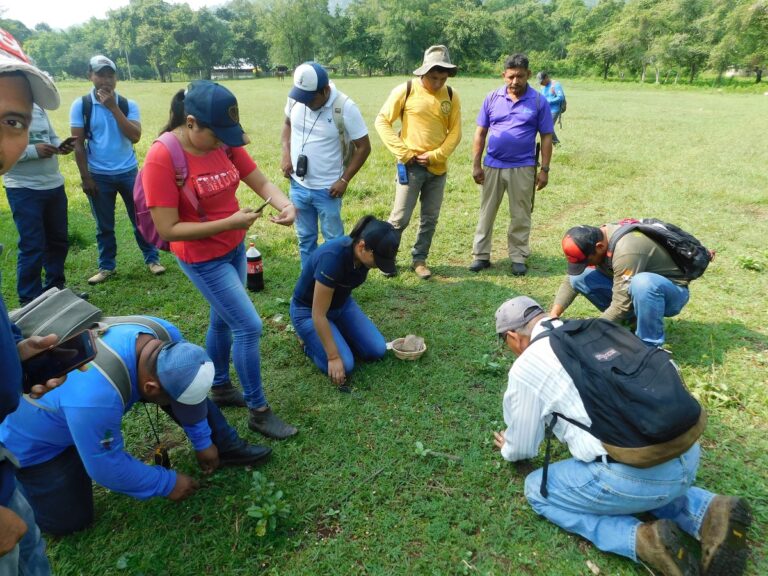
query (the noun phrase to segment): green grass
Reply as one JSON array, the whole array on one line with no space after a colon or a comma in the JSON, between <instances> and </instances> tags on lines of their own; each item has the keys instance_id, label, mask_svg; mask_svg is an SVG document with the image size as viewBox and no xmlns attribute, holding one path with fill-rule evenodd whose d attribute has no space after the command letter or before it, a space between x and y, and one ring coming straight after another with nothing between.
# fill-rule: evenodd
<instances>
[{"instance_id":1,"label":"green grass","mask_svg":"<svg viewBox=\"0 0 768 576\"><path fill-rule=\"evenodd\" d=\"M266 327L261 352L266 393L276 411L301 429L297 439L273 443L274 457L262 470L284 493L292 514L273 535L255 538L255 521L245 516L251 474L235 468L215 473L195 496L179 505L158 498L144 503L96 488L96 524L85 533L49 541L49 554L57 575L124 574L531 574L584 575L590 560L605 574L647 574L640 565L599 551L534 515L522 493L524 475L542 460L511 466L492 448L491 431L502 428L501 399L512 357L499 351L492 313L505 298L527 293L549 306L565 271L558 241L566 228L579 223L597 224L627 216L652 216L678 223L719 252L705 276L693 284L690 304L668 325L668 342L691 387L710 412L698 482L713 491L748 496L756 515L749 574L768 574L765 525L768 518L768 394L766 390L768 361L768 246L768 161L766 99L764 95L571 80L567 84L569 107L552 164L549 187L537 194L529 276L512 278L505 257L505 207L496 221L492 269L475 275L467 271L479 203L478 188L472 183L470 158L475 116L485 94L499 83L495 80L458 77L452 82L462 100L464 139L451 160L446 196L429 263L436 276L424 283L408 271L388 281L375 271L355 296L389 340L410 333L423 335L430 349L420 361L408 364L389 357L354 372L352 395L339 394L302 354L288 326L288 301L299 270L294 232L259 220L251 230L264 256L266 291L252 296ZM118 277L90 290L92 301L110 314L151 313L176 322L191 341L204 343L208 307L168 255L169 273L153 279L145 269L120 209ZM286 182L279 174L279 136L288 84L268 79L230 83L241 104L241 117L254 142L248 147L266 174L286 190ZM394 165L377 136L372 134L373 153L344 200L347 227L367 212L386 218L393 199ZM74 240L67 271L70 285L82 287L97 266L93 224L72 159L62 159L70 202L70 230ZM164 121L171 96L182 84L122 83L122 92L140 102L145 135L137 148L141 158ZM371 131L376 111L399 78L338 79L339 86L358 102ZM3 294L10 307L15 304L15 232L6 203L0 205L0 237L7 248L2 258ZM128 446L139 458L149 454L154 441L143 411L136 410L124 420ZM164 435L182 442L171 454L176 468L197 475L193 454L171 422L163 420ZM87 90L85 83L60 85L65 106L51 116L61 135L68 133L68 103ZM226 414L247 439L262 440L246 430L246 412L229 409ZM414 443L461 457L461 462L417 455ZM407 264L415 233L411 225L404 235L400 266ZM591 315L595 312L580 298L569 313ZM242 205L256 205L253 193L241 190Z\"/></svg>"}]
</instances>

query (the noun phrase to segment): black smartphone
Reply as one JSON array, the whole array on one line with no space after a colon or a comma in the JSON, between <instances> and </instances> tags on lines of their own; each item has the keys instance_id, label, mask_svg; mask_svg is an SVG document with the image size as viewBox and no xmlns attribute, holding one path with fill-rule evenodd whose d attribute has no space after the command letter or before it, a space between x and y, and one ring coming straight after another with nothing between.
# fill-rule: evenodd
<instances>
[{"instance_id":1,"label":"black smartphone","mask_svg":"<svg viewBox=\"0 0 768 576\"><path fill-rule=\"evenodd\" d=\"M50 379L60 377L80 367L94 359L97 352L95 338L90 330L85 330L50 348L22 362L23 374L23 392L29 393L33 385L43 384Z\"/></svg>"},{"instance_id":2,"label":"black smartphone","mask_svg":"<svg viewBox=\"0 0 768 576\"><path fill-rule=\"evenodd\" d=\"M64 147L73 145L77 140L77 137L69 137L62 141L58 147L60 150Z\"/></svg>"},{"instance_id":3,"label":"black smartphone","mask_svg":"<svg viewBox=\"0 0 768 576\"><path fill-rule=\"evenodd\" d=\"M262 211L266 206L268 206L272 198L271 195L270 197L266 199L266 201L257 208L256 208L255 212L257 213Z\"/></svg>"}]
</instances>

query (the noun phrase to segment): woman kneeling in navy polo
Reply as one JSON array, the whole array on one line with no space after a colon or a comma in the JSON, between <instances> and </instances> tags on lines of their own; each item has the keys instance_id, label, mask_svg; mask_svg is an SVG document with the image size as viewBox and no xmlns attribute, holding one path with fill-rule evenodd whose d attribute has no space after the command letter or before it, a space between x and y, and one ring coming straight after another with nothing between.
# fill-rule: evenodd
<instances>
[{"instance_id":1,"label":"woman kneeling in navy polo","mask_svg":"<svg viewBox=\"0 0 768 576\"><path fill-rule=\"evenodd\" d=\"M344 236L325 243L312 253L310 259L304 266L294 291L290 309L290 315L297 334L304 343L306 353L320 369L329 375L333 383L340 386L345 383L346 375L354 369L354 356L366 360L379 360L386 353L386 341L375 325L363 312L351 296L352 290L364 282L371 268L378 268L386 273L394 272L396 255L399 247L399 236L391 224L367 215L358 222L348 236Z\"/></svg>"}]
</instances>

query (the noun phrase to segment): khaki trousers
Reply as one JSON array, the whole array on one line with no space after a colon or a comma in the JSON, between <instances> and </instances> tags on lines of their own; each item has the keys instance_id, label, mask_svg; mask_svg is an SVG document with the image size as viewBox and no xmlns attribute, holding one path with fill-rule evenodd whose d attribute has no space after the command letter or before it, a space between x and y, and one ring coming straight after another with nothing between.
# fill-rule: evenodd
<instances>
[{"instance_id":1,"label":"khaki trousers","mask_svg":"<svg viewBox=\"0 0 768 576\"><path fill-rule=\"evenodd\" d=\"M508 253L511 262L524 263L530 253L529 242L535 173L535 166L501 169L488 167L484 167L485 179L482 188L480 214L474 237L472 255L477 260L490 260L492 245L492 235L494 222L505 191L508 197L510 222L507 233Z\"/></svg>"}]
</instances>

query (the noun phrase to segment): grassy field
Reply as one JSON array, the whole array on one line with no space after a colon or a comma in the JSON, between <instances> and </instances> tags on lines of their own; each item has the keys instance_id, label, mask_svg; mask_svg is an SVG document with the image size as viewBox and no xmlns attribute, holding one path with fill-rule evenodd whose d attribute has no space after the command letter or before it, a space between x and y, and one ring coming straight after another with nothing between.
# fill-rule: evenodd
<instances>
[{"instance_id":1,"label":"grassy field","mask_svg":"<svg viewBox=\"0 0 768 576\"><path fill-rule=\"evenodd\" d=\"M478 190L471 178L471 144L475 117L485 94L499 84L497 80L457 78L452 82L462 101L464 139L451 160L446 196L429 263L435 275L426 283L407 271L389 281L374 271L355 296L389 340L410 333L423 335L430 349L420 361L406 364L392 357L360 368L352 375L353 394L340 394L302 354L288 323L288 303L299 268L294 232L259 220L250 231L264 256L266 291L251 296L265 324L262 352L265 389L274 410L301 429L296 439L273 443L274 457L261 471L284 493L292 512L274 533L258 539L253 518L248 517L250 472L229 468L202 480L202 490L180 505L161 499L141 502L97 488L95 525L85 533L49 541L49 556L58 575L339 574L491 574L590 575L589 561L604 574L648 574L642 566L601 552L534 515L523 497L523 479L542 459L511 466L492 448L491 431L502 428L501 400L512 355L502 352L494 333L493 312L505 298L528 293L548 307L566 270L558 240L570 225L596 224L628 216L664 218L693 232L719 255L704 277L693 283L691 301L679 316L668 321L668 343L694 392L710 413L698 483L716 492L748 496L756 514L749 574L768 574L765 524L768 519L768 305L768 145L768 96L580 81L566 82L569 105L552 164L549 186L537 195L529 276L512 278L505 255L505 207L496 222L492 268L477 275L467 272L479 204ZM149 313L174 321L191 341L203 344L208 312L206 303L167 254L168 274L151 278L132 239L124 212L120 212L118 276L101 286L90 288L91 300L110 314ZM253 141L248 148L266 174L286 190L288 185L279 173L279 138L288 83L271 79L230 83L240 102L241 118ZM373 153L345 197L344 217L348 228L365 212L386 218L393 199L394 164L376 135L372 135ZM71 157L62 159L70 202L71 249L67 272L69 285L82 288L96 268L94 225ZM118 88L141 105L144 136L136 151L142 157L165 119L171 95L182 84L123 83ZM376 112L398 78L338 80L338 85L359 104L371 131ZM3 294L10 307L15 306L15 231L4 196L0 204L0 240L7 246L2 258ZM140 458L152 452L153 437L142 409L125 418L126 446ZM172 454L175 468L197 475L193 453L169 420L162 420L164 437L180 442ZM88 89L84 83L60 85L65 105L51 116L60 134L68 134L68 103ZM226 414L247 439L262 441L246 429L246 412L229 409ZM404 233L400 265L407 265L415 236L413 225ZM416 444L459 457L460 461L417 454ZM568 311L572 316L595 314L582 298ZM240 190L242 205L255 205L253 193Z\"/></svg>"}]
</instances>

